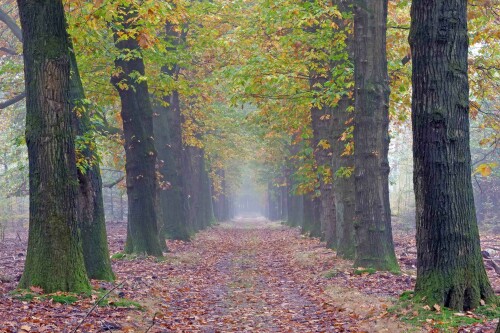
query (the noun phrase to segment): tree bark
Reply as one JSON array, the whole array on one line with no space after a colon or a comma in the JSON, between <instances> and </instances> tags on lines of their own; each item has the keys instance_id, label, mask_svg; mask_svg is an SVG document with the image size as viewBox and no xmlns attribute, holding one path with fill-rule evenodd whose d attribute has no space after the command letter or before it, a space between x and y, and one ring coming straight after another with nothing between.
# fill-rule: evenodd
<instances>
[{"instance_id":1,"label":"tree bark","mask_svg":"<svg viewBox=\"0 0 500 333\"><path fill-rule=\"evenodd\" d=\"M355 40L355 108L354 139L355 147L354 153L355 179L355 209L356 255L355 266L370 267L380 270L398 271L399 269L394 251L392 235L388 180L389 170L388 156L389 138L388 130L389 120L388 108L389 104L389 93L386 52L386 38L387 0L355 0L354 36Z\"/></svg>"},{"instance_id":2,"label":"tree bark","mask_svg":"<svg viewBox=\"0 0 500 333\"><path fill-rule=\"evenodd\" d=\"M346 125L354 115L347 110L353 105L353 101L349 97L345 96L339 102L332 112L332 136L333 169L334 177L333 189L335 196L336 218L336 245L337 255L343 258L350 259L355 259L355 239L354 235L355 201L355 182L354 175L347 175L340 171L340 175L336 175L337 171L353 169L354 163L354 155L344 155L346 141L340 140L346 129Z\"/></svg>"},{"instance_id":3,"label":"tree bark","mask_svg":"<svg viewBox=\"0 0 500 333\"><path fill-rule=\"evenodd\" d=\"M189 218L189 210L185 174L184 176L185 162L185 151L183 147L182 132L182 125L179 94L175 89L168 95L162 97L164 105L155 106L154 124L156 144L160 166L159 170L163 177L163 181L170 183L163 188L159 189L159 211L161 219L160 224L163 233L169 238L179 240L189 240L192 233L191 224ZM174 51L183 40L183 36L175 30L175 26L167 22L165 29L167 41L173 45L169 50ZM163 74L168 76L176 82L180 69L177 64L169 64L162 68Z\"/></svg>"},{"instance_id":4,"label":"tree bark","mask_svg":"<svg viewBox=\"0 0 500 333\"><path fill-rule=\"evenodd\" d=\"M410 41L413 65L412 74L413 92L412 111L414 168L414 184L416 201L417 253L417 268L416 295L431 304L436 303L458 310L469 310L479 306L481 299L488 301L493 300L494 294L487 277L480 251L480 246L471 179L471 159L469 141L469 98L468 69L467 0L436 0L430 1L414 0L412 4Z\"/></svg>"},{"instance_id":5,"label":"tree bark","mask_svg":"<svg viewBox=\"0 0 500 333\"><path fill-rule=\"evenodd\" d=\"M110 281L114 279L109 253L107 239L101 177L98 158L94 139L91 133L92 129L88 107L84 101L85 95L78 68L74 51L70 50L71 73L70 90L70 105L72 112L77 145L77 154L80 159L87 162L85 166L78 167L77 172L79 187L77 199L78 217L78 225L81 233L84 259L88 277L92 279L106 280Z\"/></svg>"},{"instance_id":6,"label":"tree bark","mask_svg":"<svg viewBox=\"0 0 500 333\"><path fill-rule=\"evenodd\" d=\"M331 127L332 121L331 108L325 104L322 107L314 106L311 109L311 121L313 132L313 138L312 142L316 164L319 175L319 185L320 195L318 199L320 204L320 214L321 234L325 241L328 248L336 248L336 219L335 200L332 183L332 151L331 146L332 142ZM319 93L322 88L328 79L327 74L321 75L311 70L310 77L310 89Z\"/></svg>"},{"instance_id":7,"label":"tree bark","mask_svg":"<svg viewBox=\"0 0 500 333\"><path fill-rule=\"evenodd\" d=\"M354 107L354 101L349 95L351 92L354 96L354 90L346 88L349 93L344 94L333 108L331 115L331 132L332 138L331 142L333 159L332 167L333 179L333 190L335 199L336 217L336 248L338 256L347 259L355 259L355 242L354 229L355 207L355 176L346 171L354 169L354 156L351 154L344 154L346 146L350 141L342 139L344 134L352 123L354 115L351 111ZM344 51L347 55L349 61L341 60L333 63L333 68L340 66L346 69L352 69L348 63L353 63L353 57L354 45L353 40L354 36L347 31L346 21L342 20L338 20L337 24L347 35L345 41L346 47ZM349 13L353 10L350 5L351 1L346 1L338 0L336 3L342 13ZM347 80L352 80L354 78L348 78ZM343 77L341 81L346 81Z\"/></svg>"},{"instance_id":8,"label":"tree bark","mask_svg":"<svg viewBox=\"0 0 500 333\"><path fill-rule=\"evenodd\" d=\"M23 43L26 93L27 97L26 134L29 161L30 207L30 219L28 249L24 271L19 286L25 288L36 286L43 288L44 292L67 291L79 292L89 290L90 286L86 274L81 239L77 223L77 177L74 135L70 102L70 44L66 29L63 5L61 1L34 1L18 0L20 18L23 34Z\"/></svg>"},{"instance_id":9,"label":"tree bark","mask_svg":"<svg viewBox=\"0 0 500 333\"><path fill-rule=\"evenodd\" d=\"M116 74L112 76L111 80L119 94L122 103L121 114L125 141L124 145L126 156L126 174L128 205L128 215L127 238L124 252L131 253L143 253L156 256L162 256L162 251L159 242L157 223L156 200L156 182L155 165L157 153L154 146L153 125L152 117L153 113L146 81L137 78L145 75L145 68L141 53L141 49L136 38L120 39L117 32L129 32L137 28L135 22L137 14L137 9L131 5L119 7L120 21L115 23L120 27L115 30L115 43L118 50L125 56L115 59ZM134 51L138 54L135 58L129 55Z\"/></svg>"}]
</instances>

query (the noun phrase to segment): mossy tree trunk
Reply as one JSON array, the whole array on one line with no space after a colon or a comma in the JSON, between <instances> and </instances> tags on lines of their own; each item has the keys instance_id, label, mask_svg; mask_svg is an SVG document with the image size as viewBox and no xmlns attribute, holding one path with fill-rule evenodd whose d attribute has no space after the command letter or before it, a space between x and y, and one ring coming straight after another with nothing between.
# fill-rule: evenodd
<instances>
[{"instance_id":1,"label":"mossy tree trunk","mask_svg":"<svg viewBox=\"0 0 500 333\"><path fill-rule=\"evenodd\" d=\"M20 283L20 287L39 286L46 292L65 291L82 292L90 289L85 268L81 239L77 222L77 176L74 135L70 101L70 74L71 68L69 51L71 46L67 32L63 5L61 1L34 1L18 0L21 25L23 30L23 47L26 89L26 137L29 161L30 219L28 249L24 271Z\"/></svg>"},{"instance_id":2,"label":"mossy tree trunk","mask_svg":"<svg viewBox=\"0 0 500 333\"><path fill-rule=\"evenodd\" d=\"M107 240L101 176L95 142L92 132L92 128L88 106L85 102L85 95L74 52L70 51L71 74L70 89L71 106L77 143L76 145L77 157L87 162L88 167L79 167L77 171L79 187L77 199L78 217L78 224L81 234L84 259L88 277L92 279L106 280L110 281L114 279L111 264Z\"/></svg>"},{"instance_id":3,"label":"mossy tree trunk","mask_svg":"<svg viewBox=\"0 0 500 333\"><path fill-rule=\"evenodd\" d=\"M399 270L394 250L392 235L388 180L389 172L388 154L389 142L388 128L389 124L389 80L387 71L386 42L387 0L355 0L354 18L355 60L355 101L354 138L355 211L356 255L355 265L377 269L394 271Z\"/></svg>"},{"instance_id":4,"label":"mossy tree trunk","mask_svg":"<svg viewBox=\"0 0 500 333\"><path fill-rule=\"evenodd\" d=\"M145 68L141 53L141 49L136 38L120 39L117 34L130 32L137 28L136 24L137 10L133 5L119 7L120 21L115 23L115 43L118 50L125 56L114 59L118 74L113 75L111 80L118 92L121 100L121 116L123 121L124 145L126 156L126 175L128 202L128 215L127 238L125 248L126 253L138 253L158 256L162 256L162 249L159 243L156 209L156 176L155 172L156 152L154 145L153 122L153 112L149 95L147 82L136 78L145 76ZM138 54L131 58L130 54Z\"/></svg>"},{"instance_id":5,"label":"mossy tree trunk","mask_svg":"<svg viewBox=\"0 0 500 333\"><path fill-rule=\"evenodd\" d=\"M413 0L411 12L412 17L410 39L413 65L412 74L413 91L412 112L414 168L414 184L416 201L417 251L417 269L416 294L430 304L437 303L458 310L469 310L479 306L482 299L487 301L493 299L494 295L486 274L480 250L479 234L477 225L471 180L471 159L469 141L469 96L468 71L467 0L435 0L431 1Z\"/></svg>"}]
</instances>

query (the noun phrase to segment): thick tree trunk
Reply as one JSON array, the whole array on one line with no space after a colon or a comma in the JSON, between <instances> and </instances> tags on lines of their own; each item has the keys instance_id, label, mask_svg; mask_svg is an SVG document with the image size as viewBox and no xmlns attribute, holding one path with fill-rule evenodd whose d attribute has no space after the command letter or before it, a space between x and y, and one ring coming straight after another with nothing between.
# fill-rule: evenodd
<instances>
[{"instance_id":1,"label":"thick tree trunk","mask_svg":"<svg viewBox=\"0 0 500 333\"><path fill-rule=\"evenodd\" d=\"M355 217L355 180L353 175L348 175L348 170L352 170L354 166L354 156L350 154L344 154L346 146L350 141L342 140L343 135L351 124L354 116L353 112L349 112L354 108L354 101L346 93L333 108L331 115L331 132L332 138L331 142L333 159L333 190L335 199L336 217L336 245L337 255L343 258L350 259L355 259L354 219ZM352 63L353 57L353 35L348 35L345 41L348 57ZM351 1L345 1L340 0L335 1L342 13L348 13L352 11L350 5ZM333 68L340 66L344 68L348 68L347 63L339 61L333 64ZM342 29L347 28L344 20L338 20L339 27Z\"/></svg>"},{"instance_id":2,"label":"thick tree trunk","mask_svg":"<svg viewBox=\"0 0 500 333\"><path fill-rule=\"evenodd\" d=\"M161 219L160 223L161 229L168 238L179 240L189 240L192 233L191 225L189 219L189 210L186 186L186 179L183 171L185 167L185 152L183 148L182 133L182 125L179 94L175 89L168 95L162 97L163 101L166 106L156 106L154 119L155 141L160 167L160 173L163 175L164 187L159 189L159 210L161 214ZM182 42L182 37L176 29L177 27L167 22L165 27L166 39L173 45L170 50L175 51L177 45ZM164 66L161 71L166 75L170 76L173 80L177 80L180 69L178 65L169 64L169 66Z\"/></svg>"},{"instance_id":3,"label":"thick tree trunk","mask_svg":"<svg viewBox=\"0 0 500 333\"><path fill-rule=\"evenodd\" d=\"M314 151L314 155L319 175L319 183L320 195L318 199L320 203L320 216L321 232L322 236L326 242L327 247L332 248L336 248L336 220L335 199L332 184L332 146L331 124L332 120L331 116L331 108L326 105L320 108L314 105L311 109L311 120L313 131L313 138L312 142ZM310 78L310 89L315 90L323 89L317 86L323 87L327 80L326 74L321 75L311 71Z\"/></svg>"},{"instance_id":4,"label":"thick tree trunk","mask_svg":"<svg viewBox=\"0 0 500 333\"><path fill-rule=\"evenodd\" d=\"M155 145L158 153L159 171L163 177L162 182L158 190L159 212L159 224L161 232L169 238L179 240L189 240L191 236L187 198L184 185L182 150L182 140L180 130L180 124L172 123L178 115L171 115L179 113L178 93L174 93L164 98L165 102L169 103L168 107L162 106L155 106L154 128L155 132ZM178 129L180 133L171 133L177 131Z\"/></svg>"},{"instance_id":5,"label":"thick tree trunk","mask_svg":"<svg viewBox=\"0 0 500 333\"><path fill-rule=\"evenodd\" d=\"M413 0L411 13L412 21L410 37L413 66L413 90L412 113L414 168L414 184L416 201L417 251L417 269L416 294L430 304L437 303L458 310L468 310L477 307L482 299L487 301L493 299L494 294L488 280L481 255L471 180L471 160L469 142L469 112L467 6L467 0L435 0L431 1Z\"/></svg>"},{"instance_id":6,"label":"thick tree trunk","mask_svg":"<svg viewBox=\"0 0 500 333\"><path fill-rule=\"evenodd\" d=\"M74 135L70 103L70 44L66 29L63 5L61 1L31 1L19 0L18 4L23 34L23 48L27 99L26 136L29 157L30 219L28 249L24 271L19 286L25 288L36 286L43 288L44 292L67 291L79 292L89 290L90 286L86 274L81 240L77 222L77 177Z\"/></svg>"},{"instance_id":7,"label":"thick tree trunk","mask_svg":"<svg viewBox=\"0 0 500 333\"><path fill-rule=\"evenodd\" d=\"M141 49L135 37L120 41L117 33L120 31L115 31L116 48L128 57L119 57L114 61L119 74L112 76L112 82L119 93L122 104L121 114L122 118L125 142L124 146L126 155L126 174L128 205L128 216L127 239L125 249L126 253L145 253L149 255L162 256L162 250L159 243L157 224L156 205L156 176L155 172L156 152L154 145L152 111L151 103L149 97L147 82L137 80L137 73L144 77L145 73L144 62L140 55ZM119 24L122 32L132 31L135 27L136 8L131 6L121 6L119 10L123 16ZM130 57L131 52L139 53L137 57Z\"/></svg>"},{"instance_id":8,"label":"thick tree trunk","mask_svg":"<svg viewBox=\"0 0 500 333\"><path fill-rule=\"evenodd\" d=\"M77 137L77 153L81 159L87 161L88 167L79 167L77 172L79 185L77 208L78 208L78 225L81 233L84 259L88 277L92 279L107 280L114 280L114 275L112 271L107 240L101 176L95 142L92 136L89 111L84 101L85 95L77 65L75 54L71 50L70 55L71 71L70 94L75 133Z\"/></svg>"},{"instance_id":9,"label":"thick tree trunk","mask_svg":"<svg viewBox=\"0 0 500 333\"><path fill-rule=\"evenodd\" d=\"M355 0L355 26L354 30L355 46L355 117L354 130L355 202L355 208L356 256L355 265L383 270L395 271L399 270L393 246L388 182L389 168L388 158L389 136L388 132L389 118L388 110L389 106L389 92L386 53L386 38L387 0Z\"/></svg>"},{"instance_id":10,"label":"thick tree trunk","mask_svg":"<svg viewBox=\"0 0 500 333\"><path fill-rule=\"evenodd\" d=\"M340 172L339 175L334 175L340 170L348 170L353 168L354 164L354 157L351 155L343 155L346 142L341 140L341 138L346 129L346 124L354 115L347 110L352 106L353 102L350 98L344 97L339 102L332 113L332 131L333 137L332 142L333 164L334 181L333 188L335 195L336 219L336 233L337 239L336 243L337 255L343 258L350 259L355 259L355 253L354 225L355 211L355 180L353 175L348 175L344 172Z\"/></svg>"}]
</instances>

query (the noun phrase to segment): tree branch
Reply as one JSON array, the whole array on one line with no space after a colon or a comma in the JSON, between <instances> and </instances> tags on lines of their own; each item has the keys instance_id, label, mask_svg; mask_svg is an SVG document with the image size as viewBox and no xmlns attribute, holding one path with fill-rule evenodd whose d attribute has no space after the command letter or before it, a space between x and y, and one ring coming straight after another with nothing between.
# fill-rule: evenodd
<instances>
[{"instance_id":1,"label":"tree branch","mask_svg":"<svg viewBox=\"0 0 500 333\"><path fill-rule=\"evenodd\" d=\"M104 184L101 186L104 188L111 188L113 187L122 181L125 177L125 175L124 175L120 177L116 180L110 183Z\"/></svg>"},{"instance_id":2,"label":"tree branch","mask_svg":"<svg viewBox=\"0 0 500 333\"><path fill-rule=\"evenodd\" d=\"M4 22L7 26L12 32L19 41L22 42L23 38L22 37L22 31L20 27L17 24L9 15L9 14L4 11L0 8L0 21Z\"/></svg>"},{"instance_id":3,"label":"tree branch","mask_svg":"<svg viewBox=\"0 0 500 333\"><path fill-rule=\"evenodd\" d=\"M93 307L89 310L85 316L79 323L71 332L73 333L77 332L78 329L83 323L93 310L98 306L101 301L105 298L113 291L124 284L126 281L126 280L115 286L111 289L105 294L97 301L95 303Z\"/></svg>"},{"instance_id":4,"label":"tree branch","mask_svg":"<svg viewBox=\"0 0 500 333\"><path fill-rule=\"evenodd\" d=\"M26 97L26 92L23 92L19 94L8 100L4 102L0 103L0 109L4 109L22 100Z\"/></svg>"},{"instance_id":5,"label":"tree branch","mask_svg":"<svg viewBox=\"0 0 500 333\"><path fill-rule=\"evenodd\" d=\"M4 52L11 55L19 55L16 51L10 48L4 47L0 47L0 51Z\"/></svg>"}]
</instances>

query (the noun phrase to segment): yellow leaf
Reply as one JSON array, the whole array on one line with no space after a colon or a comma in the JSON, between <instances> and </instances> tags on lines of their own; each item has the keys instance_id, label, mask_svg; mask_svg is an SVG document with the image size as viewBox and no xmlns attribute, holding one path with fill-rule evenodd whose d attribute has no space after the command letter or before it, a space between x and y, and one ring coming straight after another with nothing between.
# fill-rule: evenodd
<instances>
[{"instance_id":1,"label":"yellow leaf","mask_svg":"<svg viewBox=\"0 0 500 333\"><path fill-rule=\"evenodd\" d=\"M485 163L479 165L474 172L474 174L478 174L477 173L481 174L481 176L486 177L490 176L492 172L492 168L496 167L499 164L497 163Z\"/></svg>"}]
</instances>

